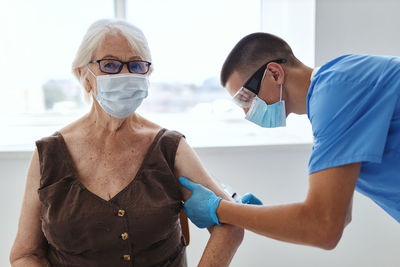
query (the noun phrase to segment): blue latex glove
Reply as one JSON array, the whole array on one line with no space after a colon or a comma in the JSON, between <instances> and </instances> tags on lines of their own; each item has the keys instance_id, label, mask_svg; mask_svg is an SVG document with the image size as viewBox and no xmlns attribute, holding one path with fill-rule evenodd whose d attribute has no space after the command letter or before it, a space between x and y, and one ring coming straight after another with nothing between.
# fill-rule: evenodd
<instances>
[{"instance_id":1,"label":"blue latex glove","mask_svg":"<svg viewBox=\"0 0 400 267\"><path fill-rule=\"evenodd\" d=\"M184 177L180 177L179 182L186 188L192 192L192 196L184 202L184 209L186 214L189 218L196 226L200 228L204 228L212 226L216 224L221 225L216 214L216 211L222 198L217 196L210 190L206 188L199 184L195 183Z\"/></svg>"},{"instance_id":2,"label":"blue latex glove","mask_svg":"<svg viewBox=\"0 0 400 267\"><path fill-rule=\"evenodd\" d=\"M260 200L252 194L250 193L245 194L242 198L241 201L244 204L261 205L263 205L262 201Z\"/></svg>"}]
</instances>

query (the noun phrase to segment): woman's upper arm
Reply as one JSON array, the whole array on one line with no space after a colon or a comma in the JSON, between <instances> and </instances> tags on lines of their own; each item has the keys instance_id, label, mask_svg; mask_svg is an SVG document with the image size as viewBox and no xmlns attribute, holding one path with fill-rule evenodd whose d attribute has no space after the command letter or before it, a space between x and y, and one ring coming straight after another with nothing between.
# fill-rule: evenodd
<instances>
[{"instance_id":1,"label":"woman's upper arm","mask_svg":"<svg viewBox=\"0 0 400 267\"><path fill-rule=\"evenodd\" d=\"M189 146L184 138L181 138L177 151L175 161L175 174L177 177L183 176L188 178L194 182L202 185L213 191L217 195L225 199L232 200L224 191L211 177L204 168L198 157L192 148ZM181 186L184 200L187 200L191 196L191 192L185 188Z\"/></svg>"},{"instance_id":2,"label":"woman's upper arm","mask_svg":"<svg viewBox=\"0 0 400 267\"><path fill-rule=\"evenodd\" d=\"M243 239L244 233L243 229L231 225L225 224L224 225L210 229L211 235L198 266L228 266L238 247ZM196 154L183 138L182 138L179 145L175 161L175 175L178 177L183 176L210 189L217 195L228 200L233 200L224 191L210 176L203 167L199 159ZM181 186L184 200L186 200L191 196L191 192L185 188ZM222 247L221 244L225 244Z\"/></svg>"},{"instance_id":3,"label":"woman's upper arm","mask_svg":"<svg viewBox=\"0 0 400 267\"><path fill-rule=\"evenodd\" d=\"M40 219L41 203L40 203L37 191L40 185L40 168L38 152L35 150L32 157L28 171L25 189L19 221L17 235L10 254L10 261L13 262L25 256L34 256L43 257L45 252L45 244L46 246L45 238L41 230L41 223Z\"/></svg>"}]
</instances>

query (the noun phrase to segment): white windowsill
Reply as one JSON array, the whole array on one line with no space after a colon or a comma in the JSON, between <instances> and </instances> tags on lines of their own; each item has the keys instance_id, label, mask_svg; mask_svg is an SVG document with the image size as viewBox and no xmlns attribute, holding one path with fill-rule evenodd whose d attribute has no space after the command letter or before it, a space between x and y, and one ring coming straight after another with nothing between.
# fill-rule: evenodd
<instances>
[{"instance_id":1,"label":"white windowsill","mask_svg":"<svg viewBox=\"0 0 400 267\"><path fill-rule=\"evenodd\" d=\"M240 117L224 118L210 115L198 116L195 115L173 114L164 115L156 114L145 116L152 121L162 126L171 130L177 130L186 136L186 139L191 146L197 149L206 148L239 147L273 146L280 145L311 145L313 141L310 123L305 116L289 116L287 120L287 127L271 129L264 129L247 121ZM48 115L49 116L29 117L25 116L21 117L8 118L8 124L6 121L5 131L0 131L0 153L25 152L32 152L35 147L35 141L43 137L50 135L76 119L76 116Z\"/></svg>"}]
</instances>

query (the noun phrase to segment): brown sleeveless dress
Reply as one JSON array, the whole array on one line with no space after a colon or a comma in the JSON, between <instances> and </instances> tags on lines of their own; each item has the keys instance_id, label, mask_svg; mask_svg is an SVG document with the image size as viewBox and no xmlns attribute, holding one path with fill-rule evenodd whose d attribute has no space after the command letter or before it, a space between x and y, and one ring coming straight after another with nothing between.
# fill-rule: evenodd
<instances>
[{"instance_id":1,"label":"brown sleeveless dress","mask_svg":"<svg viewBox=\"0 0 400 267\"><path fill-rule=\"evenodd\" d=\"M41 218L42 230L48 242L47 257L52 266L105 266L109 267L124 266L186 266L185 243L180 227L179 214L182 207L182 196L179 183L174 174L174 161L178 145L182 135L178 132L162 129L157 135L149 148L139 169L132 182L111 199L107 201L88 191L78 179L76 170L63 138L59 132L36 142L39 155L41 178L38 194L42 205Z\"/></svg>"}]
</instances>

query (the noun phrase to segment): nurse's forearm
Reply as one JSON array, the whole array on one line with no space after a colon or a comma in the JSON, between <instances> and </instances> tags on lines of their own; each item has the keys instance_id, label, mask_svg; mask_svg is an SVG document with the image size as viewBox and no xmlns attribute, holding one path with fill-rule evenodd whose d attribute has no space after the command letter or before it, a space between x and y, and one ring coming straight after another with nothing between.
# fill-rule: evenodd
<instances>
[{"instance_id":1,"label":"nurse's forearm","mask_svg":"<svg viewBox=\"0 0 400 267\"><path fill-rule=\"evenodd\" d=\"M220 222L225 223L232 224L271 238L287 242L314 246L326 249L333 249L340 239L344 227L328 218L321 218L320 214L303 203L298 203L276 206L262 206L238 204L222 200L216 212Z\"/></svg>"},{"instance_id":2,"label":"nurse's forearm","mask_svg":"<svg viewBox=\"0 0 400 267\"><path fill-rule=\"evenodd\" d=\"M214 226L211 232L210 238L204 251L201 259L198 266L217 267L229 266L230 263L237 249L241 243L243 239L244 234L244 230L241 228L226 224L221 226Z\"/></svg>"}]
</instances>

